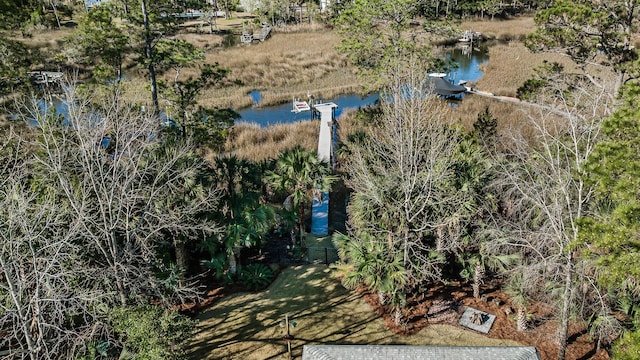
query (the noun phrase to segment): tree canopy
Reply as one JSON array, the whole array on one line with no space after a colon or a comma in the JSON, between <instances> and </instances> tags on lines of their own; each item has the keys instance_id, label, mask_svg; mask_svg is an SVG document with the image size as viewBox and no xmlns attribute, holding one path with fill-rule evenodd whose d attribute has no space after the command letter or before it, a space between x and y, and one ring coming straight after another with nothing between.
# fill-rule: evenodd
<instances>
[{"instance_id":1,"label":"tree canopy","mask_svg":"<svg viewBox=\"0 0 640 360\"><path fill-rule=\"evenodd\" d=\"M632 36L636 32L638 25L638 2L634 0L630 1L600 1L584 0L574 1L562 0L553 2L550 7L538 11L535 16L535 20L538 27L536 33L530 36L528 44L531 49L538 51L557 51L565 53L570 56L589 77L595 83L601 86L607 86L606 79L599 76L589 65L598 64L612 69L618 76L615 83L610 86L612 94L616 94L623 83L638 76L635 63L638 58L637 50L633 44Z\"/></svg>"}]
</instances>

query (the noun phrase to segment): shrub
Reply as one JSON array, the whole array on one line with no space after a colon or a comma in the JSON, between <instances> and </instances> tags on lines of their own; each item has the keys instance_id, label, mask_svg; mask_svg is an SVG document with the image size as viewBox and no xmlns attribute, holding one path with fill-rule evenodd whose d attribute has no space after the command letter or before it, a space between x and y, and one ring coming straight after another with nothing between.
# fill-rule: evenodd
<instances>
[{"instance_id":1,"label":"shrub","mask_svg":"<svg viewBox=\"0 0 640 360\"><path fill-rule=\"evenodd\" d=\"M612 352L613 357L611 358L624 360L629 359L637 359L640 355L640 331L636 330L634 331L626 332L617 340L613 347Z\"/></svg>"},{"instance_id":2,"label":"shrub","mask_svg":"<svg viewBox=\"0 0 640 360\"><path fill-rule=\"evenodd\" d=\"M273 279L273 271L267 265L261 264L250 264L242 269L239 274L239 279L248 290L254 291L262 289L269 285Z\"/></svg>"},{"instance_id":3,"label":"shrub","mask_svg":"<svg viewBox=\"0 0 640 360\"><path fill-rule=\"evenodd\" d=\"M201 263L206 268L213 270L214 276L217 281L224 285L231 284L233 283L233 279L232 275L228 270L227 258L225 253L218 253L209 260L202 260Z\"/></svg>"},{"instance_id":4,"label":"shrub","mask_svg":"<svg viewBox=\"0 0 640 360\"><path fill-rule=\"evenodd\" d=\"M168 359L174 360L187 359L181 345L190 337L196 323L177 312L168 310L156 306L148 305L147 306L121 307L113 309L109 316L109 322L122 347L120 358L131 359L157 360Z\"/></svg>"},{"instance_id":5,"label":"shrub","mask_svg":"<svg viewBox=\"0 0 640 360\"><path fill-rule=\"evenodd\" d=\"M547 85L546 81L539 79L530 79L525 81L523 85L517 89L517 97L521 99L526 100L531 99L533 95L542 89L543 87Z\"/></svg>"}]
</instances>

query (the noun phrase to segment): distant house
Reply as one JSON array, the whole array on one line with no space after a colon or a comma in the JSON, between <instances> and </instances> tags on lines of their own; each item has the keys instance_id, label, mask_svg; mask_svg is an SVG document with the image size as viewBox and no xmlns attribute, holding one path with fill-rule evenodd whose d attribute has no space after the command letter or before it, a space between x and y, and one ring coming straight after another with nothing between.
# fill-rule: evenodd
<instances>
[{"instance_id":1,"label":"distant house","mask_svg":"<svg viewBox=\"0 0 640 360\"><path fill-rule=\"evenodd\" d=\"M321 12L325 12L330 4L330 0L320 0L320 10Z\"/></svg>"},{"instance_id":2,"label":"distant house","mask_svg":"<svg viewBox=\"0 0 640 360\"><path fill-rule=\"evenodd\" d=\"M510 347L504 346L500 347L478 346L421 346L399 345L303 345L302 360L403 360L407 359L438 360L458 360L462 359L485 360L541 360L535 347Z\"/></svg>"},{"instance_id":3,"label":"distant house","mask_svg":"<svg viewBox=\"0 0 640 360\"><path fill-rule=\"evenodd\" d=\"M111 1L112 0L84 0L85 6L87 10L90 10L93 6L97 5Z\"/></svg>"}]
</instances>

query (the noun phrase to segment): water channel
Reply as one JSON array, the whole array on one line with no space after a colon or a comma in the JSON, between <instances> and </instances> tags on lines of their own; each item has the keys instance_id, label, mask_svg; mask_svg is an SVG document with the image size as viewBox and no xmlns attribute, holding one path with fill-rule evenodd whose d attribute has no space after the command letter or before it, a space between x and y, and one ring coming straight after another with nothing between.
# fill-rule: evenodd
<instances>
[{"instance_id":1,"label":"water channel","mask_svg":"<svg viewBox=\"0 0 640 360\"><path fill-rule=\"evenodd\" d=\"M454 84L464 81L473 82L481 78L483 74L480 68L489 61L488 50L486 46L473 48L459 46L446 50L444 57L445 62L454 69L448 73L447 80ZM237 110L241 117L237 122L243 122L257 124L263 127L281 123L289 123L311 119L310 112L292 113L292 104L289 102L284 104L270 106L246 108ZM326 102L333 102L339 106L336 112L336 117L340 116L344 111L372 105L379 99L379 94L370 94L364 97L357 94L346 94L333 99L321 99ZM255 105L261 101L261 95L257 90L249 94ZM303 97L301 93L302 100L307 100Z\"/></svg>"},{"instance_id":2,"label":"water channel","mask_svg":"<svg viewBox=\"0 0 640 360\"><path fill-rule=\"evenodd\" d=\"M479 67L489 61L487 46L471 49L458 46L445 51L445 60L451 65L458 64L448 74L447 79L457 85L462 79L470 82L477 81L483 74ZM292 113L292 103L288 102L283 104L270 106L255 106L237 110L241 117L237 122L241 122L257 124L263 127L276 124L309 120L311 116L310 112ZM340 116L344 111L372 105L380 98L377 93L364 96L357 94L345 94L332 99L321 99L325 102L333 102L337 104L336 117ZM43 114L49 110L51 106L55 107L57 114L67 114L67 106L62 102L55 100L48 102L40 100L38 104ZM258 104L262 98L257 90L247 95L252 97L254 104ZM305 93L299 96L304 99ZM312 82L309 86L313 86Z\"/></svg>"}]
</instances>

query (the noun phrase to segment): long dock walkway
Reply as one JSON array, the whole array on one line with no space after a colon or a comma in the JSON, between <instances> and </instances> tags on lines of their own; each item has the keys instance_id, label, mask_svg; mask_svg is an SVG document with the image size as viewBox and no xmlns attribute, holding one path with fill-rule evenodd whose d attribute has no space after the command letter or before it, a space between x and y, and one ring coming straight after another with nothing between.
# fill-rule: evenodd
<instances>
[{"instance_id":1,"label":"long dock walkway","mask_svg":"<svg viewBox=\"0 0 640 360\"><path fill-rule=\"evenodd\" d=\"M334 124L335 118L334 119L335 110L338 106L334 103L315 104L313 108L320 113L320 131L318 143L318 159L329 164L331 163L332 144ZM319 199L314 197L312 207L312 219L311 232L316 235L328 235L329 192L321 194Z\"/></svg>"},{"instance_id":2,"label":"long dock walkway","mask_svg":"<svg viewBox=\"0 0 640 360\"><path fill-rule=\"evenodd\" d=\"M492 93L483 91L476 90L472 90L467 92L467 93L480 96L491 98L499 101L512 103L539 109L541 109L560 116L565 117L569 116L569 114L558 109L553 107L525 101L519 99L514 97L496 95Z\"/></svg>"}]
</instances>

